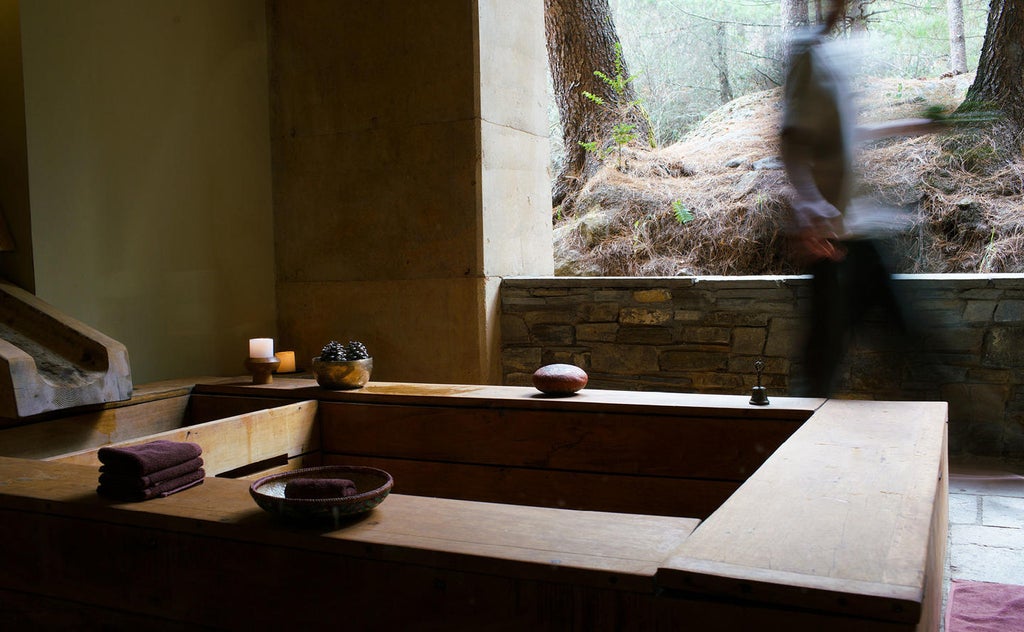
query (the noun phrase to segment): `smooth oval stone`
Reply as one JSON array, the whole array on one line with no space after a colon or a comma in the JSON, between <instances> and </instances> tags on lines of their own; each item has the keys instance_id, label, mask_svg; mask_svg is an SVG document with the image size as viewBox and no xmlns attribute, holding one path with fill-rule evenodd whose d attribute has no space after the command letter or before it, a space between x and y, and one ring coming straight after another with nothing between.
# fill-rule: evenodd
<instances>
[{"instance_id":1,"label":"smooth oval stone","mask_svg":"<svg viewBox=\"0 0 1024 632\"><path fill-rule=\"evenodd\" d=\"M576 366L567 364L553 364L540 367L532 376L533 385L540 391L549 394L570 394L575 393L585 387L588 381L588 375L584 370Z\"/></svg>"}]
</instances>

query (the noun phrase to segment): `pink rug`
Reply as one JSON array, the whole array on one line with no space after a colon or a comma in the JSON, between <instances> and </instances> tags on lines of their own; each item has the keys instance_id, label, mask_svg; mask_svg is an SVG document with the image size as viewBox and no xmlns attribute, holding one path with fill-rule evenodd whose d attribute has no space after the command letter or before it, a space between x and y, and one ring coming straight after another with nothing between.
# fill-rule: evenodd
<instances>
[{"instance_id":1,"label":"pink rug","mask_svg":"<svg viewBox=\"0 0 1024 632\"><path fill-rule=\"evenodd\" d=\"M1024 631L1024 586L960 580L952 580L950 587L946 612L945 632L999 632Z\"/></svg>"}]
</instances>

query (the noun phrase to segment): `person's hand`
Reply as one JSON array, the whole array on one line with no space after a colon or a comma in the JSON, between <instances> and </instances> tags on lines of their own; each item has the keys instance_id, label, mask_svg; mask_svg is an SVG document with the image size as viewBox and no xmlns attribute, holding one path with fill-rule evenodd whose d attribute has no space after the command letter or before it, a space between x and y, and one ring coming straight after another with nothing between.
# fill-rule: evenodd
<instances>
[{"instance_id":1,"label":"person's hand","mask_svg":"<svg viewBox=\"0 0 1024 632\"><path fill-rule=\"evenodd\" d=\"M797 229L793 238L793 248L798 259L804 264L808 264L823 260L838 261L845 257L845 252L837 243L837 234L841 221L841 213L831 204L822 198L812 199L802 198L793 202L793 208Z\"/></svg>"},{"instance_id":2,"label":"person's hand","mask_svg":"<svg viewBox=\"0 0 1024 632\"><path fill-rule=\"evenodd\" d=\"M797 233L793 239L793 248L797 258L804 265L826 260L831 261L841 261L845 255L845 250L832 238L826 237L812 230L805 230Z\"/></svg>"},{"instance_id":3,"label":"person's hand","mask_svg":"<svg viewBox=\"0 0 1024 632\"><path fill-rule=\"evenodd\" d=\"M812 228L824 231L834 230L834 226L839 222L841 215L839 210L816 192L798 192L796 196L791 203L797 227L801 230Z\"/></svg>"}]
</instances>

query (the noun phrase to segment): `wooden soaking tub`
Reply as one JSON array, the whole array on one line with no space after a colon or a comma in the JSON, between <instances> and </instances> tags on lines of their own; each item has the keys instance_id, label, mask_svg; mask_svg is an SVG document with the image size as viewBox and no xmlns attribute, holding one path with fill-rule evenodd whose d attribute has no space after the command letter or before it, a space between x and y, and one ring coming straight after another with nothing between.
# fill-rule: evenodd
<instances>
[{"instance_id":1,"label":"wooden soaking tub","mask_svg":"<svg viewBox=\"0 0 1024 632\"><path fill-rule=\"evenodd\" d=\"M189 384L184 392L97 411L87 446L68 418L0 432L0 517L10 529L0 548L0 616L28 625L144 625L149 629L235 628L329 624L345 629L808 630L938 630L946 527L946 405L933 402L882 402L773 398L770 406L752 407L741 397L586 390L569 398L551 398L521 387L376 383L355 391L323 391L312 380L276 378L272 385L254 386L237 379ZM333 526L284 523L258 508L247 493L250 479L267 473L320 464L371 465L394 475L393 493L373 511ZM110 444L167 438L200 442L210 475L203 485L164 499L124 505L95 495L99 427L105 423ZM32 434L57 448L10 454Z\"/></svg>"}]
</instances>

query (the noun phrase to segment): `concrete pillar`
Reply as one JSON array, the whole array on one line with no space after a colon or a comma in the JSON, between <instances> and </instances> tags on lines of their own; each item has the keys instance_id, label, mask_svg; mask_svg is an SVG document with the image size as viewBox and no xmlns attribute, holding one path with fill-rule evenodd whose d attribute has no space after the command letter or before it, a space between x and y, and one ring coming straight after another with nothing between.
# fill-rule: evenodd
<instances>
[{"instance_id":1,"label":"concrete pillar","mask_svg":"<svg viewBox=\"0 0 1024 632\"><path fill-rule=\"evenodd\" d=\"M357 339L366 343L375 359L374 379L446 383L499 383L498 286L503 275L552 274L543 11L542 0L439 0L432 2L338 0L274 1L270 3L271 124L280 348L295 348L304 367L326 341Z\"/></svg>"}]
</instances>

